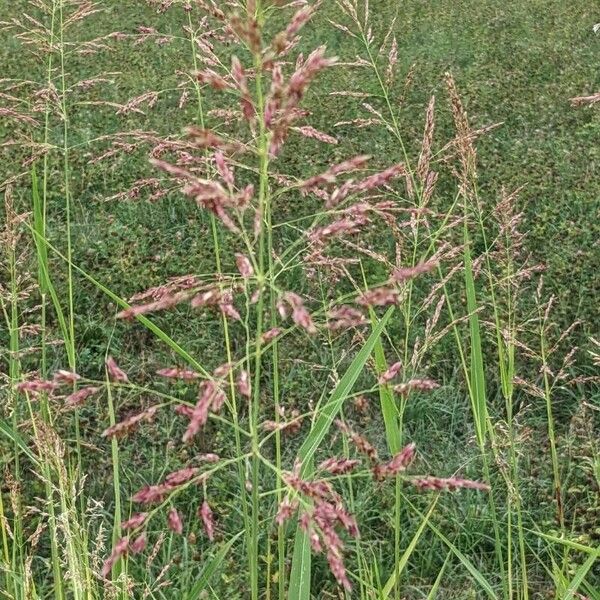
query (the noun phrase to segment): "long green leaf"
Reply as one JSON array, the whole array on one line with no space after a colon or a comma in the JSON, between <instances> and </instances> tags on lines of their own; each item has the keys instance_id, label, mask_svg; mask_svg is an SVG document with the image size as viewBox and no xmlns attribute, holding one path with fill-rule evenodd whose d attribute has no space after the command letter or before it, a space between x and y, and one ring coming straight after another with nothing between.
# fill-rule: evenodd
<instances>
[{"instance_id":1,"label":"long green leaf","mask_svg":"<svg viewBox=\"0 0 600 600\"><path fill-rule=\"evenodd\" d=\"M33 167L31 173L32 181L33 219L34 227L31 229L34 234L34 239L38 263L40 284L41 292L49 294L58 320L59 326L66 350L68 354L69 365L74 366L75 360L68 325L57 293L50 277L47 249L49 245L45 235L42 208L42 203L39 192L36 170Z\"/></svg>"},{"instance_id":2,"label":"long green leaf","mask_svg":"<svg viewBox=\"0 0 600 600\"><path fill-rule=\"evenodd\" d=\"M391 306L374 329L365 343L352 362L334 390L328 403L321 408L309 434L302 445L298 453L298 457L302 464L301 475L307 478L313 471L313 458L316 451L329 430L332 423L352 389L365 365L395 308ZM302 529L298 526L295 536L292 564L287 600L309 600L310 596L311 566L311 551L308 537Z\"/></svg>"},{"instance_id":3,"label":"long green leaf","mask_svg":"<svg viewBox=\"0 0 600 600\"><path fill-rule=\"evenodd\" d=\"M471 398L478 440L481 447L485 444L485 435L487 420L487 411L485 377L481 339L481 335L475 286L470 248L470 241L465 227L465 248L464 252L465 280L470 333L471 353L470 377L471 381Z\"/></svg>"},{"instance_id":4,"label":"long green leaf","mask_svg":"<svg viewBox=\"0 0 600 600\"><path fill-rule=\"evenodd\" d=\"M435 534L449 549L459 560L474 579L486 593L491 600L498 600L498 597L492 587L483 574L446 536L434 525L428 521L427 525ZM410 506L412 510L422 518L425 517L406 496L403 496L406 503Z\"/></svg>"},{"instance_id":5,"label":"long green leaf","mask_svg":"<svg viewBox=\"0 0 600 600\"><path fill-rule=\"evenodd\" d=\"M352 362L334 390L329 401L320 410L317 418L313 425L309 434L303 443L298 453L298 458L305 469L305 463L310 461L327 433L333 421L339 412L345 400L350 393L364 366L372 352L375 344L381 335L395 307L390 307L384 315Z\"/></svg>"},{"instance_id":6,"label":"long green leaf","mask_svg":"<svg viewBox=\"0 0 600 600\"><path fill-rule=\"evenodd\" d=\"M399 561L395 566L392 574L384 587L381 597L384 599L388 598L396 583L397 578L401 575L421 536L427 525L437 503L439 496L433 500L433 501L428 511L422 520L421 523Z\"/></svg>"},{"instance_id":7,"label":"long green leaf","mask_svg":"<svg viewBox=\"0 0 600 600\"><path fill-rule=\"evenodd\" d=\"M585 553L594 555L599 552L598 548L593 547L582 544L568 539L555 536L556 535L542 533L542 532L530 529L525 530L529 532L539 536L540 537L554 543L563 545L572 549Z\"/></svg>"},{"instance_id":8,"label":"long green leaf","mask_svg":"<svg viewBox=\"0 0 600 600\"><path fill-rule=\"evenodd\" d=\"M311 571L311 553L310 542L308 537L303 530L298 527L295 535L292 565L288 590L288 599L293 600L310 599Z\"/></svg>"},{"instance_id":9,"label":"long green leaf","mask_svg":"<svg viewBox=\"0 0 600 600\"><path fill-rule=\"evenodd\" d=\"M202 592L206 588L209 581L223 561L235 542L244 532L240 532L219 549L219 551L206 562L198 578L192 587L185 596L186 600L197 600Z\"/></svg>"},{"instance_id":10,"label":"long green leaf","mask_svg":"<svg viewBox=\"0 0 600 600\"><path fill-rule=\"evenodd\" d=\"M579 552L589 554L588 558L578 567L572 579L569 581L557 564L552 559L553 567L552 572L548 567L543 566L554 579L557 590L557 595L562 600L571 600L580 587L588 587L584 579L591 568L600 558L600 548L590 546L575 542L571 540L550 534L546 534L538 531L527 530L554 544L561 545Z\"/></svg>"},{"instance_id":11,"label":"long green leaf","mask_svg":"<svg viewBox=\"0 0 600 600\"><path fill-rule=\"evenodd\" d=\"M385 384L379 386L379 392L381 409L386 433L386 439L389 452L393 455L400 451L401 447L401 433L398 418L398 410L395 402L394 395L389 385ZM374 348L374 355L377 374L379 375L386 371L388 367L381 338L378 338ZM378 321L374 311L370 311L372 324L375 328Z\"/></svg>"},{"instance_id":12,"label":"long green leaf","mask_svg":"<svg viewBox=\"0 0 600 600\"><path fill-rule=\"evenodd\" d=\"M32 190L33 212L33 222L34 228L40 238L45 238L45 232L43 208L43 203L40 196L36 169L34 164L31 171ZM46 246L38 241L36 236L35 242L39 264L46 264L48 263ZM46 292L44 277L40 271L40 283L42 293Z\"/></svg>"},{"instance_id":13,"label":"long green leaf","mask_svg":"<svg viewBox=\"0 0 600 600\"><path fill-rule=\"evenodd\" d=\"M427 600L433 600L437 597L437 593L441 584L442 579L450 559L452 552L449 552L439 572L433 585L428 594Z\"/></svg>"},{"instance_id":14,"label":"long green leaf","mask_svg":"<svg viewBox=\"0 0 600 600\"><path fill-rule=\"evenodd\" d=\"M600 550L597 550L594 554L590 555L583 564L579 566L565 591L565 594L562 598L562 600L571 600L582 584L588 572L594 564L600 557Z\"/></svg>"},{"instance_id":15,"label":"long green leaf","mask_svg":"<svg viewBox=\"0 0 600 600\"><path fill-rule=\"evenodd\" d=\"M0 420L0 433L1 433L19 447L22 452L26 455L33 464L39 465L38 457L33 453L19 432L14 429L4 420Z\"/></svg>"}]
</instances>

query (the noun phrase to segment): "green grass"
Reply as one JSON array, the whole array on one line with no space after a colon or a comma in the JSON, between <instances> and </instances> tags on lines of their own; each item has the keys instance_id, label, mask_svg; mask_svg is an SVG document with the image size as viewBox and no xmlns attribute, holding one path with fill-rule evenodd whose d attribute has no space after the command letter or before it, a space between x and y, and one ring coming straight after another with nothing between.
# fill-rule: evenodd
<instances>
[{"instance_id":1,"label":"green grass","mask_svg":"<svg viewBox=\"0 0 600 600\"><path fill-rule=\"evenodd\" d=\"M326 72L305 98L310 124L340 139L335 147L295 137L274 162L266 157L266 131L258 130L257 195L271 226L260 235L257 270L268 279L279 269L278 260L292 260L277 279L278 289L295 289L325 304L336 299L328 282L307 279L293 259L303 226L322 206L297 194L270 195L268 170L305 178L352 154L371 153L377 166L418 159L426 104L436 94L435 151L455 134L443 76L452 72L474 127L502 123L477 143L479 213L465 201L466 233L415 231L402 254L408 264L430 256L440 238L464 243L463 272L445 285L442 323L449 333L413 365L409 359L431 313L420 313L420 303L444 269L410 285L407 300L393 313L371 313L371 329L359 339L330 336L326 344L292 332L264 349L259 334L278 323L275 293L268 287L242 325L184 308L125 323L114 318L133 294L182 274L234 274L233 240L210 215L176 192L149 204L146 190L134 198L116 196L142 178L156 176L145 146L95 164L89 159L110 147L99 137L131 128L178 136L186 125L218 122L208 111L224 105L221 96L195 86L185 109L178 109L177 73L198 67L192 41L182 28L192 19L177 8L162 14L137 1L103 2L104 11L64 30L60 0L46 17L53 38L79 43L117 29L128 34L145 24L177 37L171 44L109 42L113 50L89 57L67 49L36 62L10 32L3 33L0 57L7 77L56 84L62 120L50 111L38 113L39 128L0 121L0 140L18 139L21 145L0 147L0 181L19 174L11 189L17 211L30 213L17 245L2 239L0 369L9 376L0 382L0 471L7 474L0 490L0 598L103 598L98 566L120 534L120 522L136 509L128 499L138 489L189 463L198 452L216 452L231 460L231 471L217 469L209 483L219 534L216 544L207 544L193 511L208 489L186 490L176 500L184 512L187 536L174 536L157 515L148 531L156 558L132 557L112 570L115 593L124 598L130 578L149 598L330 598L339 593L323 556L311 555L306 535L292 521L278 528L271 521L285 493L280 475L300 456L305 478L322 458L355 452L331 427L339 412L389 457L411 440L420 448L414 472L485 479L493 488L488 498L468 490L452 495L416 494L400 480L384 487L360 476L341 481L361 530L361 540L347 543L347 567L359 598L532 598L554 593L563 600L583 594L595 599L600 582L597 546L600 396L592 382L565 388L555 376L573 344L582 347L568 373L589 376L588 336L597 335L598 208L598 108L571 108L570 97L597 91L599 37L591 29L599 18L590 2L466 0L388 2L371 0L371 23L379 41L394 17L399 60L394 84L384 85L385 62L364 39L354 39L330 25L328 18L350 25L334 2L326 1L316 19L304 29L300 49L306 52L322 42L345 62L361 54L378 68L336 67ZM242 355L252 373L254 396L248 404L237 397L233 375L228 382L228 411L219 421L211 420L193 448L180 445L181 424L164 411L131 438L112 443L99 436L106 427L157 401L195 403L193 385L155 383L154 370L175 363L205 372ZM525 247L544 268L544 298L557 298L548 320L534 291L537 279L517 298L505 298L494 272L492 211L503 189L521 188L518 205L524 212ZM42 394L40 401L17 393L14 386L28 370L48 377L58 368L76 369L89 381L105 384L104 357L114 354L134 384L109 386L75 414L64 414ZM426 373L442 384L439 390L402 399L372 380L398 359L405 379ZM268 443L260 443L260 421L280 418L279 407L311 414L296 436L277 432ZM101 99L121 104L147 90L161 91L157 104L143 114L116 115L114 108L90 104ZM387 276L383 268L366 259L336 294L351 294ZM454 180L445 168L431 206L437 210L463 212ZM390 126L358 128L334 123L369 117L364 100L380 110ZM23 165L31 137L52 144L54 149L33 165ZM115 83L69 93L71 84L104 73ZM377 229L369 242L394 254L394 240ZM582 324L556 349L557 337L577 318ZM0 19L21 15L28 3L16 0ZM512 383L514 375L533 382L533 396ZM503 342L505 327L532 351ZM352 406L359 393L371 400L366 414ZM365 100L329 93L342 90L368 93ZM19 335L19 326L39 324L37 333ZM47 528L37 541L30 537L41 523ZM481 258L491 278L478 274ZM259 81L255 94L261 106L263 90ZM30 521L21 515L33 505Z\"/></svg>"}]
</instances>

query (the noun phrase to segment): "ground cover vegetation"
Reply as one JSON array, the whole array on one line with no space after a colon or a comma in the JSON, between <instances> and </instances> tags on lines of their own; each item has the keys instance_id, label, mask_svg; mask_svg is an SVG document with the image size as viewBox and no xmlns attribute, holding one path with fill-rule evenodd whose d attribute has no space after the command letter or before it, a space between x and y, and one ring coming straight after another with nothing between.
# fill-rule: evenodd
<instances>
[{"instance_id":1,"label":"ground cover vegetation","mask_svg":"<svg viewBox=\"0 0 600 600\"><path fill-rule=\"evenodd\" d=\"M18 0L1 7L0 139L1 143L0 327L0 596L11 599L176 598L365 598L600 598L600 506L598 272L598 16L589 2L407 1L156 1Z\"/></svg>"}]
</instances>

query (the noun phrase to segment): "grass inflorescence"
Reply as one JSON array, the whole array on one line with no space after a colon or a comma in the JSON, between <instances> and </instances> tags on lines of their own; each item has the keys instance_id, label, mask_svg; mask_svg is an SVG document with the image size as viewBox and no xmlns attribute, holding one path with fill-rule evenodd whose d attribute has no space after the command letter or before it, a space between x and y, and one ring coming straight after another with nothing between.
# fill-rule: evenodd
<instances>
[{"instance_id":1,"label":"grass inflorescence","mask_svg":"<svg viewBox=\"0 0 600 600\"><path fill-rule=\"evenodd\" d=\"M477 85L463 65L521 68L508 41L540 48L513 26L505 39L479 40L482 18L501 31L511 14L523 29L535 27L523 3L500 10L493 2L465 6L464 25L445 1L423 27L418 6L371 1L179 0L113 4L80 0L20 0L2 16L2 30L14 63L0 85L3 142L0 306L2 313L0 548L1 596L12 599L175 598L362 598L598 598L600 451L598 447L598 353L588 272L573 268L582 300L565 301L564 265L574 242L568 235L558 256L547 234L569 220L531 211L531 192L573 197L569 215L591 214L582 190L569 176L551 183L505 173L518 160L503 151L519 118L534 123L539 97L511 97L511 105L498 107L494 92ZM592 114L598 95L567 86L560 90L565 129ZM557 159L536 137L543 124L517 141L532 154L517 165L540 165L536 152ZM537 28L553 15L566 21L556 37L574 38L572 21L556 3L546 1ZM474 48L458 43L453 60L441 60L452 31L470 30ZM580 240L579 256L595 256L591 221ZM428 54L411 63L409 49L422 47L424 35Z\"/></svg>"}]
</instances>

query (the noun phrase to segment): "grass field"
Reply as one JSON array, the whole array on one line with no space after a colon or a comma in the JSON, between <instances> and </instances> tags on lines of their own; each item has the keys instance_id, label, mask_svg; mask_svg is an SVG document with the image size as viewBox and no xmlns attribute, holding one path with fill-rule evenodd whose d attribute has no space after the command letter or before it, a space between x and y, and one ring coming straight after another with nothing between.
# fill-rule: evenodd
<instances>
[{"instance_id":1,"label":"grass field","mask_svg":"<svg viewBox=\"0 0 600 600\"><path fill-rule=\"evenodd\" d=\"M598 91L599 13L590 1L323 1L287 52L295 11L311 3L139 1L17 0L2 6L0 120L2 201L0 369L0 597L14 599L199 598L408 598L600 598L600 424L598 299L600 258L599 105L570 101ZM327 169L359 154L372 156L336 174ZM310 53L323 43L336 65ZM227 142L202 142L205 127ZM283 47L269 45L288 26ZM326 172L328 178L308 184L308 178ZM118 314L132 304L132 319ZM270 153L279 134L283 147ZM142 306L162 298L165 306ZM284 83L276 85L279 62Z\"/></svg>"}]
</instances>

